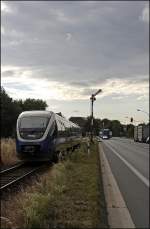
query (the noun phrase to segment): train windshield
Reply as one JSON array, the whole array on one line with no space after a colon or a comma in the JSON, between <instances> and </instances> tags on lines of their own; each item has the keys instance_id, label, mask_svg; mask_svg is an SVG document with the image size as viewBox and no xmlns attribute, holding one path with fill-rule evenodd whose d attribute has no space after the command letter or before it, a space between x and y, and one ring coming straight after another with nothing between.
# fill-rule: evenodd
<instances>
[{"instance_id":1,"label":"train windshield","mask_svg":"<svg viewBox=\"0 0 150 229\"><path fill-rule=\"evenodd\" d=\"M29 128L36 129L46 129L46 128L48 124L49 118L45 117L31 116L29 117L25 117L21 118L20 123L20 128L23 129L31 129Z\"/></svg>"},{"instance_id":2,"label":"train windshield","mask_svg":"<svg viewBox=\"0 0 150 229\"><path fill-rule=\"evenodd\" d=\"M20 136L25 139L36 140L34 139L39 139L43 136L48 124L49 120L49 118L45 117L34 116L30 116L28 117L22 117L19 124L19 128Z\"/></svg>"},{"instance_id":3,"label":"train windshield","mask_svg":"<svg viewBox=\"0 0 150 229\"><path fill-rule=\"evenodd\" d=\"M109 130L104 130L103 133L104 136L109 136Z\"/></svg>"}]
</instances>

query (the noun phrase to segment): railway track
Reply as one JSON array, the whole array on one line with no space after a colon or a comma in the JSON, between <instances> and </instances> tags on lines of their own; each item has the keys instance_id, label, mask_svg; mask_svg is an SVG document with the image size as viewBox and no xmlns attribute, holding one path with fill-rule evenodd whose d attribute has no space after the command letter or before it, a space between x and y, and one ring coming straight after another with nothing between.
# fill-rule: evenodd
<instances>
[{"instance_id":1,"label":"railway track","mask_svg":"<svg viewBox=\"0 0 150 229\"><path fill-rule=\"evenodd\" d=\"M36 171L37 171L42 168L46 166L44 165L32 165L24 163L23 163L16 165L9 168L1 171L0 174L1 179L0 186L0 191L4 191L4 190L9 188L13 185L18 183L18 182L22 180L28 176L32 174Z\"/></svg>"}]
</instances>

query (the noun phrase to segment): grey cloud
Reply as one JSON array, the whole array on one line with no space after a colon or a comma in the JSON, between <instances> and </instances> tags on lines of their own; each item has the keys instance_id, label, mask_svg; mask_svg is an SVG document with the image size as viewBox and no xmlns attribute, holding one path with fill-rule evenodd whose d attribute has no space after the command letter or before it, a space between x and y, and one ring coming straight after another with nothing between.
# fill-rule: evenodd
<instances>
[{"instance_id":1,"label":"grey cloud","mask_svg":"<svg viewBox=\"0 0 150 229\"><path fill-rule=\"evenodd\" d=\"M104 78L105 79L100 78L99 79L91 80L90 79L87 81L73 81L67 84L71 85L70 86L83 88L87 90L87 88L89 88L93 86L95 86L101 83L103 83L107 80Z\"/></svg>"},{"instance_id":2,"label":"grey cloud","mask_svg":"<svg viewBox=\"0 0 150 229\"><path fill-rule=\"evenodd\" d=\"M31 87L28 85L22 83L22 84L14 82L16 83L14 83L10 82L12 83L4 83L4 87L9 88L18 89L24 91L32 91L32 87Z\"/></svg>"},{"instance_id":3,"label":"grey cloud","mask_svg":"<svg viewBox=\"0 0 150 229\"><path fill-rule=\"evenodd\" d=\"M145 83L149 84L149 76L148 75L146 76L140 76L140 75L136 77L131 76L133 77L127 78L130 85L131 84L136 84L134 83L138 84Z\"/></svg>"},{"instance_id":4,"label":"grey cloud","mask_svg":"<svg viewBox=\"0 0 150 229\"><path fill-rule=\"evenodd\" d=\"M77 81L79 82L70 82L69 85L76 87L89 87L89 83L85 82L80 81L82 82Z\"/></svg>"},{"instance_id":5,"label":"grey cloud","mask_svg":"<svg viewBox=\"0 0 150 229\"><path fill-rule=\"evenodd\" d=\"M57 2L50 1L38 2L14 2L7 2L11 8L15 10L16 14L6 14L2 15L2 24L5 29L5 34L2 35L2 65L11 65L35 69L33 72L35 78L41 77L66 83L79 82L76 86L81 86L88 87L88 85L94 85L98 82L100 83L108 79L119 78L124 79L139 75L144 75L148 74L149 67L148 38L148 27L139 20L139 18L146 3L138 2L96 2L93 4L84 4L81 2ZM66 33L70 33L73 37L68 42L66 39ZM12 41L16 41L16 45L12 45ZM83 84L85 78L87 83Z\"/></svg>"},{"instance_id":6,"label":"grey cloud","mask_svg":"<svg viewBox=\"0 0 150 229\"><path fill-rule=\"evenodd\" d=\"M14 75L16 73L12 70L9 70L2 72L2 76L5 77L9 77Z\"/></svg>"},{"instance_id":7,"label":"grey cloud","mask_svg":"<svg viewBox=\"0 0 150 229\"><path fill-rule=\"evenodd\" d=\"M74 113L79 113L79 110L73 110Z\"/></svg>"},{"instance_id":8,"label":"grey cloud","mask_svg":"<svg viewBox=\"0 0 150 229\"><path fill-rule=\"evenodd\" d=\"M80 93L83 95L87 95L86 96L88 95L89 97L91 95L99 89L99 88L96 89L87 88L83 89L84 90Z\"/></svg>"},{"instance_id":9,"label":"grey cloud","mask_svg":"<svg viewBox=\"0 0 150 229\"><path fill-rule=\"evenodd\" d=\"M143 81L141 82L149 83L149 78L143 78L139 80Z\"/></svg>"}]
</instances>

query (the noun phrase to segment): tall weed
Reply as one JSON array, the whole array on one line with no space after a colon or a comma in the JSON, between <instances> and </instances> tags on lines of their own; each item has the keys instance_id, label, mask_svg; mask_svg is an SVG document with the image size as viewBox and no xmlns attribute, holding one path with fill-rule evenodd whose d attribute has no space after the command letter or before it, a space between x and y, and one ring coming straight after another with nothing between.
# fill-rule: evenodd
<instances>
[{"instance_id":1,"label":"tall weed","mask_svg":"<svg viewBox=\"0 0 150 229\"><path fill-rule=\"evenodd\" d=\"M16 152L16 148L15 139L9 138L2 138L0 141L1 148L0 163L2 165L8 165L13 164L19 161L19 159L17 157Z\"/></svg>"}]
</instances>

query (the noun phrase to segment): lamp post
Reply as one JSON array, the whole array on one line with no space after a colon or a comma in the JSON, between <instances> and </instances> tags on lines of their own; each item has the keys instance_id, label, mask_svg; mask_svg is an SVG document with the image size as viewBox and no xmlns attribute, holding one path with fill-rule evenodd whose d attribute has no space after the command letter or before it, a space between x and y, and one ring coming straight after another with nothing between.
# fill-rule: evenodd
<instances>
[{"instance_id":1,"label":"lamp post","mask_svg":"<svg viewBox=\"0 0 150 229\"><path fill-rule=\"evenodd\" d=\"M148 115L149 118L149 113L140 109L137 109L137 111L140 111Z\"/></svg>"},{"instance_id":2,"label":"lamp post","mask_svg":"<svg viewBox=\"0 0 150 229\"><path fill-rule=\"evenodd\" d=\"M96 95L102 92L102 89L100 89L94 94L92 94L90 98L91 102L91 142L93 142L93 106L94 102L96 99Z\"/></svg>"}]
</instances>

